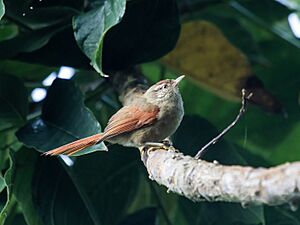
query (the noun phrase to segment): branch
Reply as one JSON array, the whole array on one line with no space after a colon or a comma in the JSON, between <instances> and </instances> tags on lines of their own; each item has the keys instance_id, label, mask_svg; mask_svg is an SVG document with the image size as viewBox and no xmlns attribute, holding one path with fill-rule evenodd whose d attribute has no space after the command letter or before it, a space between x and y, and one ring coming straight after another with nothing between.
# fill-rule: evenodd
<instances>
[{"instance_id":1,"label":"branch","mask_svg":"<svg viewBox=\"0 0 300 225\"><path fill-rule=\"evenodd\" d=\"M250 204L261 205L259 204L276 205L285 203L289 203L292 210L296 210L298 201L300 200L300 162L288 163L270 168L256 168L241 166L225 166L215 162L213 163L202 160L197 160L189 156L185 156L181 153L174 150L165 150L161 149L159 150L145 152L146 156L143 156L144 162L149 174L149 178L155 181L159 184L166 186L168 190L184 196L196 202L205 200L210 201L221 201L242 203L243 207Z\"/></svg>"}]
</instances>

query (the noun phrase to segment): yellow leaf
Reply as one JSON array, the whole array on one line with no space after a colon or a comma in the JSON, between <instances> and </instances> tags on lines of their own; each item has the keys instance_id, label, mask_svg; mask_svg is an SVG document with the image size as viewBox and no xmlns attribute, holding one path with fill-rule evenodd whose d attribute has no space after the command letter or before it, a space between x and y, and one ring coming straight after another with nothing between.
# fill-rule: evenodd
<instances>
[{"instance_id":1,"label":"yellow leaf","mask_svg":"<svg viewBox=\"0 0 300 225\"><path fill-rule=\"evenodd\" d=\"M264 89L262 82L253 74L247 58L242 52L231 44L217 27L210 22L197 20L185 23L182 27L180 37L175 49L162 59L162 63L186 75L197 82L200 85L212 91L218 95L226 98L230 100L240 100L241 91L244 87L248 92L253 92L252 102L260 106L266 110L276 112L281 110L281 106L278 102L268 91Z\"/></svg>"}]
</instances>

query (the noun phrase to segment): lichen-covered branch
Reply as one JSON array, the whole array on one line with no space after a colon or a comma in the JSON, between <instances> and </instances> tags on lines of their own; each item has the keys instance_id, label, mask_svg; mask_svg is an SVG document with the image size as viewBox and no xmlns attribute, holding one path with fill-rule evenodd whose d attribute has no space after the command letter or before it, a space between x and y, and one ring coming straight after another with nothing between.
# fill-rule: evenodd
<instances>
[{"instance_id":1,"label":"lichen-covered branch","mask_svg":"<svg viewBox=\"0 0 300 225\"><path fill-rule=\"evenodd\" d=\"M176 151L157 150L145 152L144 163L147 168L150 178L160 184L166 186L168 190L184 196L194 201L215 201L238 202L245 206L249 204L259 204L276 205L289 203L292 210L296 209L297 203L300 199L300 162L288 163L278 166L270 168L256 168L241 166L226 166L201 160L197 160L190 156L186 156Z\"/></svg>"}]
</instances>

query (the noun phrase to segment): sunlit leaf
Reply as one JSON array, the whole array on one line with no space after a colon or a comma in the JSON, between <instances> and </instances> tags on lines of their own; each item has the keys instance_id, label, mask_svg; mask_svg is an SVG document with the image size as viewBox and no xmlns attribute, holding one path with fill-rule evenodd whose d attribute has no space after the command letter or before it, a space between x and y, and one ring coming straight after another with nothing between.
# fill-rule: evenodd
<instances>
[{"instance_id":1,"label":"sunlit leaf","mask_svg":"<svg viewBox=\"0 0 300 225\"><path fill-rule=\"evenodd\" d=\"M280 38L295 47L300 49L300 41L295 36L292 31L288 22L288 15L292 12L286 8L275 1L262 1L261 4L249 4L249 2L244 1L243 3L236 1L230 1L229 5L249 21L263 29Z\"/></svg>"},{"instance_id":2,"label":"sunlit leaf","mask_svg":"<svg viewBox=\"0 0 300 225\"><path fill-rule=\"evenodd\" d=\"M78 14L78 9L81 9L83 6L83 0L73 1L48 1L16 0L9 0L9 4L7 4L6 11L7 17L12 19L27 29L36 30L49 27L54 25L70 23L72 16Z\"/></svg>"},{"instance_id":3,"label":"sunlit leaf","mask_svg":"<svg viewBox=\"0 0 300 225\"><path fill-rule=\"evenodd\" d=\"M117 1L109 0L105 0L99 4L93 9L80 15L74 17L73 22L73 27L76 40L79 46L82 50L89 58L91 60L91 64L95 69L99 73L103 74L102 69L102 55L103 39L106 32L113 26L120 22L125 12L125 8L126 0L115 0Z\"/></svg>"},{"instance_id":4,"label":"sunlit leaf","mask_svg":"<svg viewBox=\"0 0 300 225\"><path fill-rule=\"evenodd\" d=\"M69 142L101 132L101 127L91 112L84 106L82 94L74 85L72 81L60 79L56 79L53 83L48 92L45 102L43 105L41 117L29 122L16 133L20 141L26 145L34 148L42 152L58 147ZM90 153L96 151L106 151L107 149L103 142L101 143L86 149L76 154L79 155Z\"/></svg>"},{"instance_id":5,"label":"sunlit leaf","mask_svg":"<svg viewBox=\"0 0 300 225\"><path fill-rule=\"evenodd\" d=\"M275 0L278 2L282 4L291 9L300 11L300 1L298 0Z\"/></svg>"},{"instance_id":6,"label":"sunlit leaf","mask_svg":"<svg viewBox=\"0 0 300 225\"><path fill-rule=\"evenodd\" d=\"M4 5L3 0L0 0L0 21L3 16L5 12L5 8Z\"/></svg>"}]
</instances>

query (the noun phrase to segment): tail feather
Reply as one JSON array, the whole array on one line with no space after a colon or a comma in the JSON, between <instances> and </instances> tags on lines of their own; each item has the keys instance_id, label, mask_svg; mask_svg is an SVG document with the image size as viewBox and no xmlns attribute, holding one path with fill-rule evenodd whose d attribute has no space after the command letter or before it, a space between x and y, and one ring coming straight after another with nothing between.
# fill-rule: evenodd
<instances>
[{"instance_id":1,"label":"tail feather","mask_svg":"<svg viewBox=\"0 0 300 225\"><path fill-rule=\"evenodd\" d=\"M64 154L70 156L86 148L94 145L103 140L103 134L97 134L72 142L67 144L52 150L43 153L43 155L51 155L51 156L55 155Z\"/></svg>"}]
</instances>

